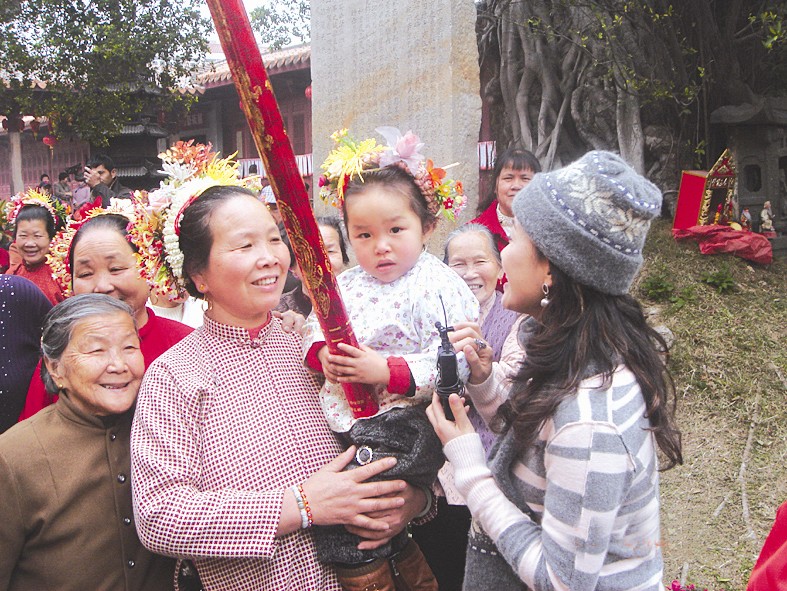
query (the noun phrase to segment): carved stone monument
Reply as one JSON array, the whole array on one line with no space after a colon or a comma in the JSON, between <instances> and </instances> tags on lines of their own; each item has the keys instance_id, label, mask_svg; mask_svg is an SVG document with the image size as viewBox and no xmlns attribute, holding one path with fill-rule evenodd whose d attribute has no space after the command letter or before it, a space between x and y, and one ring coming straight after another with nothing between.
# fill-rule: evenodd
<instances>
[{"instance_id":1,"label":"carved stone monument","mask_svg":"<svg viewBox=\"0 0 787 591\"><path fill-rule=\"evenodd\" d=\"M470 220L478 200L478 158L477 147L481 117L478 58L475 31L476 10L473 0L401 0L397 2L372 2L368 0L322 0L311 4L313 152L315 178L320 174L319 166L333 146L330 134L345 126L356 139L371 137L384 141L373 131L377 127L387 125L397 127L404 133L411 129L427 144L422 152L439 166L459 163L448 172L450 176L462 181L469 200L459 222ZM439 225L430 245L433 252L441 250L445 235L456 226L444 220ZM314 205L319 213L327 211L321 202Z\"/></svg>"}]
</instances>

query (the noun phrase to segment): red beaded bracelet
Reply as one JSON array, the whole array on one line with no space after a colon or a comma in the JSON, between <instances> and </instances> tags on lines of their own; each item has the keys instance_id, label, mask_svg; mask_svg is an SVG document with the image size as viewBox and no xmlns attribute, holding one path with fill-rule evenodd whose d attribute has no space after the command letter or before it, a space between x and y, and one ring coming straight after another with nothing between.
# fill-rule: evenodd
<instances>
[{"instance_id":1,"label":"red beaded bracelet","mask_svg":"<svg viewBox=\"0 0 787 591\"><path fill-rule=\"evenodd\" d=\"M302 485L298 483L297 487L301 497L308 520L308 524L307 527L311 527L313 524L313 517L308 500L305 493Z\"/></svg>"}]
</instances>

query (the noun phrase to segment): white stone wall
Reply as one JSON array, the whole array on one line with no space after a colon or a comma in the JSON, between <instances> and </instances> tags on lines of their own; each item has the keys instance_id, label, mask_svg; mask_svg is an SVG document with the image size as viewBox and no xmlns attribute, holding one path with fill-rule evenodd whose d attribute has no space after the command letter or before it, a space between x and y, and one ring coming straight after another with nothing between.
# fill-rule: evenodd
<instances>
[{"instance_id":1,"label":"white stone wall","mask_svg":"<svg viewBox=\"0 0 787 591\"><path fill-rule=\"evenodd\" d=\"M477 146L481 117L477 45L475 35L475 6L473 0L398 0L390 2L375 2L368 0L319 0L311 3L313 144L315 183L320 173L319 166L332 146L329 134L346 126L357 139L375 136L374 128L384 125L398 127L403 133L411 129L427 144L422 152L439 166L459 162L448 174L463 182L469 201L460 221L467 221L472 217L478 197L478 165ZM444 236L455 226L443 220L432 240L429 250L440 251ZM316 210L323 213L322 203L317 203Z\"/></svg>"}]
</instances>

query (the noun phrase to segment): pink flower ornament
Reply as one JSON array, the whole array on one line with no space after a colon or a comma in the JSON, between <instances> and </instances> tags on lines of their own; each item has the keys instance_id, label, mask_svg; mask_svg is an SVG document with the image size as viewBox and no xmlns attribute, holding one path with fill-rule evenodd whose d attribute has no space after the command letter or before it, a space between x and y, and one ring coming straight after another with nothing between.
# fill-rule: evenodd
<instances>
[{"instance_id":1,"label":"pink flower ornament","mask_svg":"<svg viewBox=\"0 0 787 591\"><path fill-rule=\"evenodd\" d=\"M407 166L413 176L417 176L419 165L426 159L420 152L424 145L417 136L411 130L403 135L396 127L384 126L374 130L386 139L387 149L381 154L379 166L382 168L386 166L400 162L404 162Z\"/></svg>"}]
</instances>

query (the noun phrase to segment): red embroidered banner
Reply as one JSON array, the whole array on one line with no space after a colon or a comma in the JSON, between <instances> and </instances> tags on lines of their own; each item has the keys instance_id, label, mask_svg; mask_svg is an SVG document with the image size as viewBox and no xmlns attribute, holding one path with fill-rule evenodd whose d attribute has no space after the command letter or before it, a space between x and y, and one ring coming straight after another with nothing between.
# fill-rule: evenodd
<instances>
[{"instance_id":1,"label":"red embroidered banner","mask_svg":"<svg viewBox=\"0 0 787 591\"><path fill-rule=\"evenodd\" d=\"M243 4L241 0L206 0L209 8L253 137L263 162L297 260L330 351L341 354L336 345L341 342L358 347L357 340L350 325L318 228L307 192L297 166L295 156L283 125L282 118ZM345 394L356 418L371 416L376 413L378 406L368 387L361 384L343 384Z\"/></svg>"}]
</instances>

